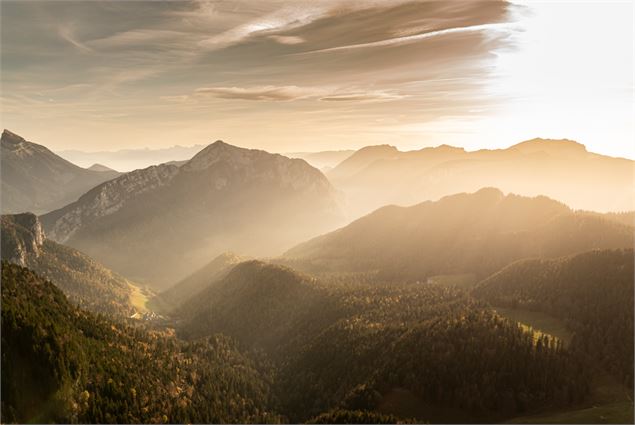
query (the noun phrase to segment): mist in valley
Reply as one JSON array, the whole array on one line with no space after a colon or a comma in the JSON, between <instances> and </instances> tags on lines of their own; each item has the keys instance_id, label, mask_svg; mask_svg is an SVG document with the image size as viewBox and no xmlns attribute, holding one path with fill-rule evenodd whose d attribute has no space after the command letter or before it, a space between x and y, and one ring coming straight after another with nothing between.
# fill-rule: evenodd
<instances>
[{"instance_id":1,"label":"mist in valley","mask_svg":"<svg viewBox=\"0 0 635 425\"><path fill-rule=\"evenodd\" d=\"M1 2L3 133L0 142L1 352L0 422L14 423L634 423L635 153L633 149L633 5L628 3L571 3L499 1L333 0L305 1Z\"/></svg>"}]
</instances>

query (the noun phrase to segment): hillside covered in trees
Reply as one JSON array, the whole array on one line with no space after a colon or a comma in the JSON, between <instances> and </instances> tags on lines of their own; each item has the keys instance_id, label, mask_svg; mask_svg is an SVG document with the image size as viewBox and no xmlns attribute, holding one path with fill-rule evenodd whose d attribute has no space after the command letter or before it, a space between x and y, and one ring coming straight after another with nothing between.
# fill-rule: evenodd
<instances>
[{"instance_id":1,"label":"hillside covered in trees","mask_svg":"<svg viewBox=\"0 0 635 425\"><path fill-rule=\"evenodd\" d=\"M115 273L81 252L69 247L54 242L46 238L38 218L32 214L5 215L1 216L1 259L27 267L45 278L50 280L69 297L72 302L90 311L128 317L136 311L131 302L132 283L125 278Z\"/></svg>"},{"instance_id":2,"label":"hillside covered in trees","mask_svg":"<svg viewBox=\"0 0 635 425\"><path fill-rule=\"evenodd\" d=\"M618 381L620 418L632 418L633 348L633 249L593 249L628 247L633 239L633 227L628 225L630 214L603 214L574 211L546 197L525 198L487 189L406 208L386 207L341 229L294 248L287 256L269 263L224 253L153 299L151 305L166 316L153 316L143 321L129 320L131 283L76 250L47 240L34 214L2 216L2 422L143 423L223 423L310 422L383 423L406 422L451 423L502 422L547 412L566 412L595 405L598 375ZM502 310L543 313L560 321L572 339L566 343L547 332L536 333L515 317L498 312ZM469 284L457 284L467 274Z\"/></svg>"},{"instance_id":3,"label":"hillside covered in trees","mask_svg":"<svg viewBox=\"0 0 635 425\"><path fill-rule=\"evenodd\" d=\"M573 256L555 259L529 259L516 262L478 284L472 293L477 297L483 299L496 306L512 307L544 312L561 319L574 334L570 350L589 358L623 381L624 386L633 388L633 341L634 327L633 307L634 303L633 293L634 259L632 249L593 251Z\"/></svg>"},{"instance_id":4,"label":"hillside covered in trees","mask_svg":"<svg viewBox=\"0 0 635 425\"><path fill-rule=\"evenodd\" d=\"M188 423L261 422L278 421L269 409L270 377L260 373L256 360L241 353L231 339L218 334L193 342L181 342L166 330L154 331L93 315L70 304L59 289L27 269L2 261L2 422L119 423Z\"/></svg>"},{"instance_id":5,"label":"hillside covered in trees","mask_svg":"<svg viewBox=\"0 0 635 425\"><path fill-rule=\"evenodd\" d=\"M382 399L394 389L404 389L425 404L434 407L421 420L436 421L456 417L484 420L494 420L530 411L538 406L564 406L582 399L588 386L587 376L580 363L555 342L535 345L531 337L515 324L500 317L462 291L435 285L396 283L384 285L349 282L345 284L324 283L284 267L253 261L239 264L225 277L183 305L181 312L183 319L177 332L186 339L197 338L220 332L235 338L243 348L262 350L272 362L277 372L276 394L283 412L293 422L304 421L333 409L373 411L379 409ZM442 419L438 416L439 409L452 414Z\"/></svg>"},{"instance_id":6,"label":"hillside covered in trees","mask_svg":"<svg viewBox=\"0 0 635 425\"><path fill-rule=\"evenodd\" d=\"M445 197L436 202L428 201L410 207L386 206L342 228L299 245L285 253L280 262L301 270L316 273L338 273L347 272L376 273L380 280L425 280L431 276L449 274L473 274L482 279L514 261L530 257L555 257L596 249L633 247L633 226L626 225L614 215L576 213L563 204L543 196L531 198L511 194L505 195L498 189L486 188L470 194L464 193Z\"/></svg>"}]
</instances>

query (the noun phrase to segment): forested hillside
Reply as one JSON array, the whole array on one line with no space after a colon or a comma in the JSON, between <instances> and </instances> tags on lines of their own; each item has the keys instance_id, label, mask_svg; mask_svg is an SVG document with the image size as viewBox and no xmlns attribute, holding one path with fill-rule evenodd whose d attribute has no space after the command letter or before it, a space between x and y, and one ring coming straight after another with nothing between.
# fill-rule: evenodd
<instances>
[{"instance_id":1,"label":"forested hillside","mask_svg":"<svg viewBox=\"0 0 635 425\"><path fill-rule=\"evenodd\" d=\"M478 284L473 293L478 297L486 300L496 306L504 306L545 312L564 321L566 325L574 334L571 350L589 357L617 377L621 378L625 386L633 387L633 320L633 294L634 258L632 249L593 251L573 256L555 259L531 259L518 261Z\"/></svg>"},{"instance_id":2,"label":"forested hillside","mask_svg":"<svg viewBox=\"0 0 635 425\"><path fill-rule=\"evenodd\" d=\"M516 260L531 257L554 257L605 248L627 248L633 246L633 227L618 222L613 218L574 212L565 205L543 196L532 198L503 193L497 189L487 188L470 194L464 193L445 197L435 202L425 202L409 207L386 206L342 228L299 245L285 253L279 261L295 268L313 273L340 273L344 272L375 273L379 280L403 280L423 281L435 275L472 274L482 279Z\"/></svg>"},{"instance_id":3,"label":"forested hillside","mask_svg":"<svg viewBox=\"0 0 635 425\"><path fill-rule=\"evenodd\" d=\"M158 294L151 301L151 305L161 311L168 312L172 312L180 306L185 301L193 297L207 288L214 282L226 276L233 267L246 259L231 253L224 253L215 258L203 267L175 284L168 289Z\"/></svg>"},{"instance_id":4,"label":"forested hillside","mask_svg":"<svg viewBox=\"0 0 635 425\"><path fill-rule=\"evenodd\" d=\"M123 277L113 272L86 255L72 248L48 240L43 232L38 218L32 214L2 215L1 226L2 259L30 268L41 276L50 280L67 295L72 302L93 312L106 313L129 317L136 311L130 300L132 283Z\"/></svg>"},{"instance_id":5,"label":"forested hillside","mask_svg":"<svg viewBox=\"0 0 635 425\"><path fill-rule=\"evenodd\" d=\"M271 378L259 372L257 362L239 351L231 339L218 335L192 342L183 342L173 337L168 330L151 331L88 313L71 305L59 289L27 269L2 261L2 422L119 423L223 423L231 422L258 423L278 420L269 410Z\"/></svg>"},{"instance_id":6,"label":"forested hillside","mask_svg":"<svg viewBox=\"0 0 635 425\"><path fill-rule=\"evenodd\" d=\"M394 283L385 285L348 282L338 284L322 282L284 267L252 261L238 265L223 279L184 304L178 333L187 338L200 337L217 332L233 336L246 349L257 348L267 354L277 370L276 393L283 412L294 423L334 409L377 411L385 397L395 389L403 388L431 409L418 419L430 421L448 421L451 417L485 420L501 419L543 406L564 406L582 399L588 388L587 376L580 363L552 341L542 341L538 345L514 323L499 317L461 291L436 285Z\"/></svg>"}]
</instances>

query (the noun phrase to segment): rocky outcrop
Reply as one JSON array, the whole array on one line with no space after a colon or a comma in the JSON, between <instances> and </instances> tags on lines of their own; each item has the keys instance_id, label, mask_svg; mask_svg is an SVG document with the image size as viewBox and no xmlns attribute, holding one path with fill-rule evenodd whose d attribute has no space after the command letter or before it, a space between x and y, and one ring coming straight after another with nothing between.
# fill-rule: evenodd
<instances>
[{"instance_id":1,"label":"rocky outcrop","mask_svg":"<svg viewBox=\"0 0 635 425\"><path fill-rule=\"evenodd\" d=\"M23 214L9 215L2 215L2 224L1 242L2 258L25 267L28 254L29 255L39 256L41 246L44 243L45 237L40 221L34 214L28 213Z\"/></svg>"}]
</instances>

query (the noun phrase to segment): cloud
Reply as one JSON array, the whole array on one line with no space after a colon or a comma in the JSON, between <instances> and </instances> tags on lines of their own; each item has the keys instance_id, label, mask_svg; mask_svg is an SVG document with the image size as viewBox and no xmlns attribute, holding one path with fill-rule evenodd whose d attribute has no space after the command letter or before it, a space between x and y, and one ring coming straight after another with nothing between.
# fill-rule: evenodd
<instances>
[{"instance_id":1,"label":"cloud","mask_svg":"<svg viewBox=\"0 0 635 425\"><path fill-rule=\"evenodd\" d=\"M484 24L461 27L443 29L424 33L406 36L390 38L371 42L347 45L328 48L315 50L307 52L297 53L301 55L341 51L377 47L391 46L417 42L426 39L451 34L486 31L489 30L509 30L514 28L513 24L505 23L493 23L489 24Z\"/></svg>"},{"instance_id":2,"label":"cloud","mask_svg":"<svg viewBox=\"0 0 635 425\"><path fill-rule=\"evenodd\" d=\"M218 98L257 101L293 101L307 99L316 99L321 101L338 102L352 102L385 101L401 99L407 96L391 92L379 90L355 90L335 89L327 87L300 87L292 85L280 86L267 85L265 86L237 87L205 87L195 90L194 96L200 98L206 96L210 96ZM163 96L163 100L182 102L186 99L182 96Z\"/></svg>"},{"instance_id":3,"label":"cloud","mask_svg":"<svg viewBox=\"0 0 635 425\"><path fill-rule=\"evenodd\" d=\"M145 29L137 29L133 30L119 32L103 38L92 40L86 43L94 48L116 49L134 46L146 46L153 43L163 43L177 40L187 34L183 32L167 30Z\"/></svg>"},{"instance_id":4,"label":"cloud","mask_svg":"<svg viewBox=\"0 0 635 425\"><path fill-rule=\"evenodd\" d=\"M215 50L225 48L232 45L240 43L258 35L280 35L280 33L304 26L312 22L326 13L326 9L318 3L314 3L298 7L288 6L263 16L234 27L219 34L213 35L202 40L197 44L207 50Z\"/></svg>"},{"instance_id":5,"label":"cloud","mask_svg":"<svg viewBox=\"0 0 635 425\"><path fill-rule=\"evenodd\" d=\"M239 87L210 87L200 88L195 91L195 95L209 95L220 98L227 99L253 100L260 101L289 101L302 99L316 95L315 89L305 88L301 88L297 86L272 86Z\"/></svg>"},{"instance_id":6,"label":"cloud","mask_svg":"<svg viewBox=\"0 0 635 425\"><path fill-rule=\"evenodd\" d=\"M290 45L294 45L303 43L306 41L304 38L297 36L288 36L276 35L272 35L268 38L272 39L281 44Z\"/></svg>"},{"instance_id":7,"label":"cloud","mask_svg":"<svg viewBox=\"0 0 635 425\"><path fill-rule=\"evenodd\" d=\"M321 19L335 18L352 12L388 8L407 3L416 3L418 0L314 0L309 2L297 1L278 2L274 1L260 1L257 6L270 10L269 12L222 32L203 39L198 44L208 51L221 49L238 44L260 36L266 36L272 38L282 44L294 45L305 41L301 36L285 34L290 31L299 30ZM201 3L200 10L202 15L210 17L220 13L216 8L205 3Z\"/></svg>"},{"instance_id":8,"label":"cloud","mask_svg":"<svg viewBox=\"0 0 635 425\"><path fill-rule=\"evenodd\" d=\"M79 50L85 53L92 52L92 49L77 40L74 36L74 32L72 28L68 26L62 26L58 28L58 35L64 40L68 42Z\"/></svg>"},{"instance_id":9,"label":"cloud","mask_svg":"<svg viewBox=\"0 0 635 425\"><path fill-rule=\"evenodd\" d=\"M339 102L353 102L376 101L391 101L405 98L406 96L394 93L391 93L383 91L370 91L366 92L337 93L336 93L318 98L320 101Z\"/></svg>"}]
</instances>

